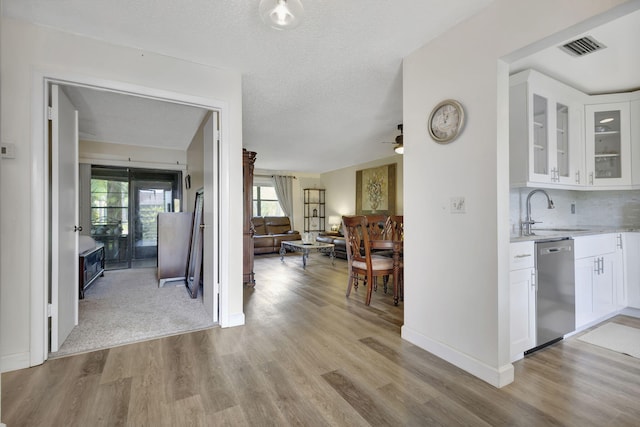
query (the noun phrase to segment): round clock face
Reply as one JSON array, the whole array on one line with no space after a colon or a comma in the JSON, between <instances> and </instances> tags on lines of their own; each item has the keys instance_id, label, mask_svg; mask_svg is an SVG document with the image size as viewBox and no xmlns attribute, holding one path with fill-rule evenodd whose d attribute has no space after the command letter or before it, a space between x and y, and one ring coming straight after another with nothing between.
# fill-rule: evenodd
<instances>
[{"instance_id":1,"label":"round clock face","mask_svg":"<svg viewBox=\"0 0 640 427\"><path fill-rule=\"evenodd\" d=\"M447 100L438 104L431 113L428 123L429 133L434 140L439 143L448 143L455 139L462 129L464 122L464 112L461 104L453 100Z\"/></svg>"}]
</instances>

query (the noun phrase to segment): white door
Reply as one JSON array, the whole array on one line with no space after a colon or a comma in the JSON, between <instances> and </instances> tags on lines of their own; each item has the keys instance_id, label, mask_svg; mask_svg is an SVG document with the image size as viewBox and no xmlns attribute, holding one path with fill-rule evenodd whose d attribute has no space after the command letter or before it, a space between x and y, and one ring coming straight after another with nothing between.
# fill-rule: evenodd
<instances>
[{"instance_id":1,"label":"white door","mask_svg":"<svg viewBox=\"0 0 640 427\"><path fill-rule=\"evenodd\" d=\"M219 286L219 205L218 201L219 195L217 190L219 167L219 138L218 113L213 111L206 123L204 129L204 210L203 221L205 226L203 236L203 301L205 308L214 322L218 322Z\"/></svg>"},{"instance_id":2,"label":"white door","mask_svg":"<svg viewBox=\"0 0 640 427\"><path fill-rule=\"evenodd\" d=\"M78 258L77 253L78 235L76 228L78 221L78 119L77 112L62 90L56 85L51 86L51 127L52 159L51 172L52 176L51 189L51 342L50 352L56 352L67 338L74 326L78 324Z\"/></svg>"}]
</instances>

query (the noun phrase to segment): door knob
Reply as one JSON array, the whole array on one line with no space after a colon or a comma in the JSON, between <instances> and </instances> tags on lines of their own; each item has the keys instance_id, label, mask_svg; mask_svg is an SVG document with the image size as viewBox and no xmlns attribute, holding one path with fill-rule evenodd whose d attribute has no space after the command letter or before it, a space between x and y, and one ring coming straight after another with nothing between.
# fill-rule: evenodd
<instances>
[{"instance_id":1,"label":"door knob","mask_svg":"<svg viewBox=\"0 0 640 427\"><path fill-rule=\"evenodd\" d=\"M74 226L74 232L79 232L83 231L83 230L82 226Z\"/></svg>"}]
</instances>

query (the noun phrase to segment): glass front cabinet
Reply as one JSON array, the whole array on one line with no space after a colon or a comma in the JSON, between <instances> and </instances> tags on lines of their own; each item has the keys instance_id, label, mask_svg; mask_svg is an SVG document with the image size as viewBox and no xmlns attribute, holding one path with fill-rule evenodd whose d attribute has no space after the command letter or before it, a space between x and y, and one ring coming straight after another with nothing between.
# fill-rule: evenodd
<instances>
[{"instance_id":1,"label":"glass front cabinet","mask_svg":"<svg viewBox=\"0 0 640 427\"><path fill-rule=\"evenodd\" d=\"M580 94L576 91L535 71L529 71L517 74L511 77L510 102L511 179L512 184L548 184L562 186L580 186L586 182L583 169L584 161L583 126L584 108Z\"/></svg>"},{"instance_id":2,"label":"glass front cabinet","mask_svg":"<svg viewBox=\"0 0 640 427\"><path fill-rule=\"evenodd\" d=\"M586 158L588 175L586 184L590 186L608 186L631 185L631 154L630 125L630 104L626 102L609 104L587 105L585 109L586 119Z\"/></svg>"}]
</instances>

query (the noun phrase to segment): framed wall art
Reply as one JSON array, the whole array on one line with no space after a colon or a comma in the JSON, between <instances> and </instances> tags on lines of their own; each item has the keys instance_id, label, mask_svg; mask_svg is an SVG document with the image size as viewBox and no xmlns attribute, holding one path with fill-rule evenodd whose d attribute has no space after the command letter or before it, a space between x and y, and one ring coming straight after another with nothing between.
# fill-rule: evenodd
<instances>
[{"instance_id":1,"label":"framed wall art","mask_svg":"<svg viewBox=\"0 0 640 427\"><path fill-rule=\"evenodd\" d=\"M396 163L356 171L356 215L384 214L391 215L395 213L396 203Z\"/></svg>"}]
</instances>

